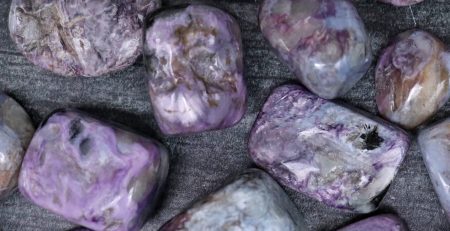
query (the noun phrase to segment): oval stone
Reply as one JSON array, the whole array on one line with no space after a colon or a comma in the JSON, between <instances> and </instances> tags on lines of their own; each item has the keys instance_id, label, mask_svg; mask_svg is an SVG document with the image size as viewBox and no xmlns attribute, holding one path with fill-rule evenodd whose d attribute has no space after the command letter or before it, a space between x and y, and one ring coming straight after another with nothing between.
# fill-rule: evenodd
<instances>
[{"instance_id":1,"label":"oval stone","mask_svg":"<svg viewBox=\"0 0 450 231\"><path fill-rule=\"evenodd\" d=\"M425 0L378 0L378 1L391 4L395 6L407 6L417 4L424 1Z\"/></svg>"},{"instance_id":2,"label":"oval stone","mask_svg":"<svg viewBox=\"0 0 450 231\"><path fill-rule=\"evenodd\" d=\"M338 231L408 231L407 227L402 220L396 216L391 214L381 214L383 215L378 215L367 218L337 230Z\"/></svg>"}]
</instances>

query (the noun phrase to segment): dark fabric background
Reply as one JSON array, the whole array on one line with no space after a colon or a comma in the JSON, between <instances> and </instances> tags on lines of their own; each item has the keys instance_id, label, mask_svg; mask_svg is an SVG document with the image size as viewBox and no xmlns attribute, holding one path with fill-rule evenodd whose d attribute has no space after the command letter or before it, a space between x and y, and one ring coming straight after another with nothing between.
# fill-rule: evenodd
<instances>
[{"instance_id":1,"label":"dark fabric background","mask_svg":"<svg viewBox=\"0 0 450 231\"><path fill-rule=\"evenodd\" d=\"M249 92L248 110L243 120L233 128L184 137L165 137L160 134L152 116L142 60L124 71L97 78L67 78L58 76L32 65L19 53L10 39L7 25L10 0L0 0L0 89L8 93L21 103L30 114L36 125L49 113L55 109L66 107L77 107L107 119L111 119L158 138L170 148L171 152L168 186L157 212L147 223L143 230L155 230L168 220L197 199L206 195L222 184L226 178L252 166L247 150L247 137L252 124L265 99L273 88L294 79L284 64L280 63L266 44L258 29L257 18L258 1L217 1L237 17L242 29L245 49L246 76ZM406 221L410 229L415 231L432 230L450 230L450 224L447 220L434 192L416 143L414 142L399 172L376 213L387 212L397 213ZM428 30L450 45L450 0L428 0L424 3L410 7L398 8L379 3L374 0L360 0L354 2L367 26L376 56L396 34L415 27ZM75 226L60 217L33 205L17 192L0 203L0 225L4 231L16 230L49 231L64 230ZM307 223L311 230L332 230L348 223L369 216L339 212L290 189L286 189L287 193L300 210L304 213ZM342 100L376 114L376 106L374 100L374 63L368 73ZM450 104L447 104L433 120L443 118L450 113Z\"/></svg>"}]
</instances>

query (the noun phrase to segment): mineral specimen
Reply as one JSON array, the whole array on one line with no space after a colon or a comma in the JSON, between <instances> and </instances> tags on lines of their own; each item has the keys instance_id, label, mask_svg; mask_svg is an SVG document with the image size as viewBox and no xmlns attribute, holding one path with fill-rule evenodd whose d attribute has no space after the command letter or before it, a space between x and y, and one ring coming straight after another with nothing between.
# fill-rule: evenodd
<instances>
[{"instance_id":1,"label":"mineral specimen","mask_svg":"<svg viewBox=\"0 0 450 231\"><path fill-rule=\"evenodd\" d=\"M346 0L264 0L259 14L260 26L264 36L275 50L282 60L286 62L298 78L309 90L323 98L334 98L347 92L367 71L372 60L372 54L369 39L362 21L352 3Z\"/></svg>"},{"instance_id":2,"label":"mineral specimen","mask_svg":"<svg viewBox=\"0 0 450 231\"><path fill-rule=\"evenodd\" d=\"M94 230L138 230L156 203L168 171L168 154L165 148L155 140L132 133L116 125L106 123L74 110L62 110L54 113L45 121L41 125L35 134L25 155L19 178L19 188L23 195L38 205L62 216L72 222Z\"/></svg>"},{"instance_id":3,"label":"mineral specimen","mask_svg":"<svg viewBox=\"0 0 450 231\"><path fill-rule=\"evenodd\" d=\"M407 128L414 128L422 123L432 116L449 99L450 58L450 54L443 43L429 33L418 30L405 32L399 35L392 45L385 49L379 60L376 70L376 100L380 113L386 118Z\"/></svg>"},{"instance_id":4,"label":"mineral specimen","mask_svg":"<svg viewBox=\"0 0 450 231\"><path fill-rule=\"evenodd\" d=\"M402 131L379 119L357 113L347 108L318 97L308 92L300 86L288 85L277 88L268 99L258 117L251 132L249 143L250 154L256 164L267 170L272 176L283 184L318 200L330 206L345 210L365 213L374 210L383 196L385 191L393 179L405 155L409 145L409 136Z\"/></svg>"},{"instance_id":5,"label":"mineral specimen","mask_svg":"<svg viewBox=\"0 0 450 231\"><path fill-rule=\"evenodd\" d=\"M160 228L160 231L170 231L225 230L249 230L272 231L298 231L307 230L303 218L291 201L280 187L268 174L256 169L252 169L247 171L232 182L194 205L184 212L178 215Z\"/></svg>"},{"instance_id":6,"label":"mineral specimen","mask_svg":"<svg viewBox=\"0 0 450 231\"><path fill-rule=\"evenodd\" d=\"M133 64L142 51L142 27L144 15L154 11L161 6L160 0L107 0L89 1L69 0L59 1L37 0L12 0L9 19L9 27L12 38L22 52L32 63L61 75L68 76L97 76L127 67Z\"/></svg>"},{"instance_id":7,"label":"mineral specimen","mask_svg":"<svg viewBox=\"0 0 450 231\"><path fill-rule=\"evenodd\" d=\"M392 4L392 5L399 6L407 6L419 3L425 0L379 0L379 1Z\"/></svg>"},{"instance_id":8,"label":"mineral specimen","mask_svg":"<svg viewBox=\"0 0 450 231\"><path fill-rule=\"evenodd\" d=\"M426 165L433 184L442 206L447 213L448 218L450 219L450 146L450 119L446 119L419 132L418 141L423 157L425 164Z\"/></svg>"},{"instance_id":9,"label":"mineral specimen","mask_svg":"<svg viewBox=\"0 0 450 231\"><path fill-rule=\"evenodd\" d=\"M243 54L240 30L238 25L234 18L221 10L205 5L190 5L186 7L169 9L153 16L149 21L145 31L144 58L149 74L149 90L155 116L161 130L164 134L185 134L219 129L229 127L239 122L245 112L247 92L243 77Z\"/></svg>"},{"instance_id":10,"label":"mineral specimen","mask_svg":"<svg viewBox=\"0 0 450 231\"><path fill-rule=\"evenodd\" d=\"M339 231L406 231L408 230L402 221L396 216L389 214L382 214L384 215L379 215L368 218L355 223L338 230Z\"/></svg>"},{"instance_id":11,"label":"mineral specimen","mask_svg":"<svg viewBox=\"0 0 450 231\"><path fill-rule=\"evenodd\" d=\"M28 115L20 105L16 101L2 93L0 93L0 198L7 197L17 186L18 177L20 168L24 154L34 132L34 127Z\"/></svg>"}]
</instances>

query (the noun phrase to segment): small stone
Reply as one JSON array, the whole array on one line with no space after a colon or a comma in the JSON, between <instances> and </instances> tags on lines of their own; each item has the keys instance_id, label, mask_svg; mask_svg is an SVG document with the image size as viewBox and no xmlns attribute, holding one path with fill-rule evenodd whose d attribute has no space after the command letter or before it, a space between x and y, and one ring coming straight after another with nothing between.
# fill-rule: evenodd
<instances>
[{"instance_id":1,"label":"small stone","mask_svg":"<svg viewBox=\"0 0 450 231\"><path fill-rule=\"evenodd\" d=\"M425 0L378 0L381 2L387 3L391 4L395 6L407 6L417 4L424 1Z\"/></svg>"},{"instance_id":2,"label":"small stone","mask_svg":"<svg viewBox=\"0 0 450 231\"><path fill-rule=\"evenodd\" d=\"M3 198L11 194L17 187L19 173L22 160L35 129L30 118L23 108L13 99L0 92L0 198Z\"/></svg>"},{"instance_id":3,"label":"small stone","mask_svg":"<svg viewBox=\"0 0 450 231\"><path fill-rule=\"evenodd\" d=\"M379 215L368 218L355 223L338 230L336 231L406 231L408 230L402 220L396 216L391 214L382 214L384 215Z\"/></svg>"},{"instance_id":4,"label":"small stone","mask_svg":"<svg viewBox=\"0 0 450 231\"><path fill-rule=\"evenodd\" d=\"M251 169L246 172L227 185L195 204L184 212L176 216L163 226L159 231L175 231L220 230L249 230L272 231L307 231L304 219L292 202L278 184L267 174L261 170Z\"/></svg>"},{"instance_id":5,"label":"small stone","mask_svg":"<svg viewBox=\"0 0 450 231\"><path fill-rule=\"evenodd\" d=\"M351 2L346 0L264 0L259 14L260 26L263 34L282 60L287 63L296 76L309 90L323 98L332 99L344 94L356 84L366 73L372 61L372 53L369 38L366 32L363 22Z\"/></svg>"},{"instance_id":6,"label":"small stone","mask_svg":"<svg viewBox=\"0 0 450 231\"><path fill-rule=\"evenodd\" d=\"M128 131L115 125L103 122L80 112L72 110L62 110L54 113L45 121L41 125L35 134L26 153L19 178L19 188L23 195L36 204L55 213L60 215L74 223L95 230L122 230L135 231L140 228L156 203L168 172L168 154L165 148L158 142L150 138L144 137Z\"/></svg>"},{"instance_id":7,"label":"small stone","mask_svg":"<svg viewBox=\"0 0 450 231\"><path fill-rule=\"evenodd\" d=\"M450 147L450 118L433 125L420 131L418 137L418 141L423 157L423 159L427 168L432 182L441 204L447 214L448 219L450 220Z\"/></svg>"},{"instance_id":8,"label":"small stone","mask_svg":"<svg viewBox=\"0 0 450 231\"><path fill-rule=\"evenodd\" d=\"M385 117L391 121L399 124L406 128L411 129L416 127L424 122L437 112L446 102L449 98L450 58L450 54L443 43L432 35L424 31L415 30L404 32L398 36L391 46L385 49L381 56L376 69L376 100L379 112Z\"/></svg>"},{"instance_id":9,"label":"small stone","mask_svg":"<svg viewBox=\"0 0 450 231\"><path fill-rule=\"evenodd\" d=\"M166 134L185 134L220 129L232 126L239 122L246 110L247 91L243 76L243 52L240 29L235 19L223 11L216 8L204 5L190 5L186 7L169 9L155 15L150 19L145 31L144 58L148 72L149 90L154 114L162 132Z\"/></svg>"},{"instance_id":10,"label":"small stone","mask_svg":"<svg viewBox=\"0 0 450 231\"><path fill-rule=\"evenodd\" d=\"M401 130L383 121L368 114L360 114L350 109L318 97L299 86L293 85L288 85L277 88L268 99L258 117L251 132L249 143L250 154L256 164L267 170L273 177L283 184L297 191L301 192L330 206L344 210L365 213L372 211L376 208L399 168L406 154L409 144L409 136Z\"/></svg>"},{"instance_id":11,"label":"small stone","mask_svg":"<svg viewBox=\"0 0 450 231\"><path fill-rule=\"evenodd\" d=\"M63 1L33 0L12 0L9 18L9 27L11 36L18 48L32 63L43 68L64 76L98 76L128 67L133 64L142 51L142 31L143 19L145 15L154 11L159 8L161 4L160 0L102 0L90 1L68 0Z\"/></svg>"}]
</instances>

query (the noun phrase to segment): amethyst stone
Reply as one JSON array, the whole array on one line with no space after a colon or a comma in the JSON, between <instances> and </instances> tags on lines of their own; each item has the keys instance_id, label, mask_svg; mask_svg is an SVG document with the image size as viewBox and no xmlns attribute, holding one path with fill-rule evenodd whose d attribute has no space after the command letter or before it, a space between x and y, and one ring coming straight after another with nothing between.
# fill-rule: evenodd
<instances>
[{"instance_id":1,"label":"amethyst stone","mask_svg":"<svg viewBox=\"0 0 450 231\"><path fill-rule=\"evenodd\" d=\"M385 3L387 3L397 6L407 6L419 3L425 1L423 0L377 0Z\"/></svg>"},{"instance_id":2,"label":"amethyst stone","mask_svg":"<svg viewBox=\"0 0 450 231\"><path fill-rule=\"evenodd\" d=\"M60 1L38 0L12 0L9 18L9 27L12 39L27 58L34 64L64 76L97 76L125 68L131 65L141 53L142 47L142 26L144 16L160 7L160 0L101 0L91 1L69 0Z\"/></svg>"},{"instance_id":3,"label":"amethyst stone","mask_svg":"<svg viewBox=\"0 0 450 231\"><path fill-rule=\"evenodd\" d=\"M408 31L399 35L393 43L383 53L380 58L376 71L376 100L380 113L385 117L392 121L410 129L420 125L438 111L445 103L449 99L450 57L450 53L442 42L429 33L418 30L413 31Z\"/></svg>"},{"instance_id":4,"label":"amethyst stone","mask_svg":"<svg viewBox=\"0 0 450 231\"><path fill-rule=\"evenodd\" d=\"M161 130L164 134L185 134L225 128L233 125L239 122L245 112L247 92L243 77L243 53L240 30L236 20L223 11L216 8L204 5L191 5L181 8L173 8L155 15L150 19L145 31L144 58L149 74L149 90L155 116Z\"/></svg>"},{"instance_id":5,"label":"amethyst stone","mask_svg":"<svg viewBox=\"0 0 450 231\"><path fill-rule=\"evenodd\" d=\"M272 231L298 231L307 230L302 216L278 184L267 174L261 170L253 169L241 175L229 184L195 204L189 209L175 217L163 226L159 231L181 231L216 230L249 230Z\"/></svg>"},{"instance_id":6,"label":"amethyst stone","mask_svg":"<svg viewBox=\"0 0 450 231\"><path fill-rule=\"evenodd\" d=\"M401 130L381 120L369 115L363 115L316 96L299 86L289 85L277 88L268 99L259 115L251 132L249 143L250 154L256 164L262 167L283 184L320 201L330 206L345 210L366 213L375 209L395 175L405 155L409 145L409 137Z\"/></svg>"},{"instance_id":7,"label":"amethyst stone","mask_svg":"<svg viewBox=\"0 0 450 231\"><path fill-rule=\"evenodd\" d=\"M338 230L336 231L406 231L408 230L402 220L401 220L396 216L389 214L382 214L384 215L379 215L368 218L355 223Z\"/></svg>"},{"instance_id":8,"label":"amethyst stone","mask_svg":"<svg viewBox=\"0 0 450 231\"><path fill-rule=\"evenodd\" d=\"M157 202L157 198L163 185L168 172L168 154L165 148L155 140L132 133L117 126L100 121L78 111L59 111L54 113L45 121L41 125L35 134L25 155L19 179L19 188L23 195L36 204L60 215L72 222L94 230L127 230L134 231L139 229Z\"/></svg>"},{"instance_id":9,"label":"amethyst stone","mask_svg":"<svg viewBox=\"0 0 450 231\"><path fill-rule=\"evenodd\" d=\"M261 30L264 36L275 50L282 60L286 62L298 78L309 90L323 98L334 98L347 92L367 71L372 60L372 54L369 39L362 21L352 3L346 0L263 0L259 16Z\"/></svg>"},{"instance_id":10,"label":"amethyst stone","mask_svg":"<svg viewBox=\"0 0 450 231\"><path fill-rule=\"evenodd\" d=\"M448 217L450 221L450 146L450 119L446 119L419 132L418 141L423 157L423 159L427 168L434 187L442 206L447 213Z\"/></svg>"}]
</instances>

